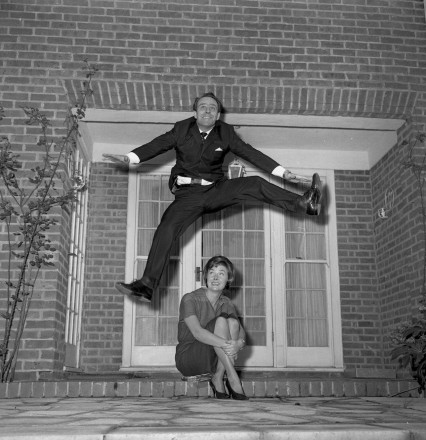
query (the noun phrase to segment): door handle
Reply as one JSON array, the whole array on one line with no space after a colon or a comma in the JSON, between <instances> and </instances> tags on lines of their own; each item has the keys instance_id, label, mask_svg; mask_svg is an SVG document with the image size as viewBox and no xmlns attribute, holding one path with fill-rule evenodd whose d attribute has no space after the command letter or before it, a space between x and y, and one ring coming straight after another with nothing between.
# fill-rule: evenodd
<instances>
[{"instance_id":1,"label":"door handle","mask_svg":"<svg viewBox=\"0 0 426 440\"><path fill-rule=\"evenodd\" d=\"M195 270L196 282L200 282L201 280L201 274L202 272L201 267L196 267Z\"/></svg>"}]
</instances>

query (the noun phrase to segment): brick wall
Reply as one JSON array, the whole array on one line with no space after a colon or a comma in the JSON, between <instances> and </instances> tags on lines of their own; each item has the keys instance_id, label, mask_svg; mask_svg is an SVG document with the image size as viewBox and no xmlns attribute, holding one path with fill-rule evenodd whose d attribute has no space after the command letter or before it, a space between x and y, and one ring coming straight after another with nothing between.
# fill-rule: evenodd
<instances>
[{"instance_id":1,"label":"brick wall","mask_svg":"<svg viewBox=\"0 0 426 440\"><path fill-rule=\"evenodd\" d=\"M84 306L82 332L82 362L86 371L105 371L116 370L121 363L123 332L123 296L114 287L116 281L124 279L124 270L126 243L126 229L128 178L127 173L119 171L111 165L105 164L94 164L91 170L89 197L89 213L87 246Z\"/></svg>"},{"instance_id":2,"label":"brick wall","mask_svg":"<svg viewBox=\"0 0 426 440\"><path fill-rule=\"evenodd\" d=\"M376 256L378 272L378 296L380 300L384 354L385 362L389 362L388 354L390 346L389 334L395 325L418 314L419 299L422 288L423 269L425 246L420 211L420 193L412 172L403 167L402 162L408 159L409 145L404 145L404 141L411 142L419 127L410 123L399 132L399 142L371 172L373 189L374 219L374 228L376 240ZM394 194L394 207L389 211L388 218L383 220L378 217L377 210L384 205L386 190L391 189ZM418 153L424 155L424 145Z\"/></svg>"},{"instance_id":3,"label":"brick wall","mask_svg":"<svg viewBox=\"0 0 426 440\"><path fill-rule=\"evenodd\" d=\"M28 316L26 328L22 339L21 352L18 358L16 380L38 378L46 372L61 371L65 357L65 329L68 279L67 278L69 243L69 230L67 226L70 222L70 218L67 212L58 210L60 223L58 227L48 233L49 238L58 248L54 260L55 268L42 270L36 284L32 301L31 310Z\"/></svg>"},{"instance_id":4,"label":"brick wall","mask_svg":"<svg viewBox=\"0 0 426 440\"><path fill-rule=\"evenodd\" d=\"M412 112L421 125L425 114L426 32L423 1L308 1L174 0L72 0L3 0L0 4L0 100L9 117L1 126L19 152L26 154L33 146L34 132L23 124L20 105L38 106L47 112L57 128L61 126L65 108L77 100L81 86L82 59L86 57L100 68L94 87L95 94L89 105L98 108L149 110L188 110L195 95L210 88L222 97L228 110L239 112L343 115L382 117L405 117ZM397 146L372 172L337 172L339 225L345 363L349 368L384 362L382 339L398 312L400 289L409 291L420 282L418 270L412 269L406 257L418 258L419 250L408 244L410 233L418 238L418 224L412 205L399 204L400 217L394 216L387 222L379 221L375 213L383 198L383 188L397 167L400 154ZM123 176L116 175L104 165L94 164L90 192L90 214L83 343L84 369L115 369L119 366L122 304L113 287L113 279L122 278L124 266L123 222L126 208ZM53 321L62 320L67 223L64 218L59 272L53 280L50 272L43 276L59 291L52 304ZM413 197L409 177L404 172L395 188L401 195ZM40 359L25 347L21 354L28 361L24 369ZM405 246L393 244L392 239L397 232L403 235ZM381 330L372 315L384 317ZM37 303L33 312L42 315L43 304ZM29 327L28 338L37 339L38 333ZM120 190L109 186L113 179L119 179ZM49 364L56 370L62 355L55 355L58 359ZM56 325L45 319L47 333ZM405 272L398 263L398 257L406 262ZM359 221L347 223L347 218L354 215ZM53 344L53 351L63 349Z\"/></svg>"},{"instance_id":5,"label":"brick wall","mask_svg":"<svg viewBox=\"0 0 426 440\"><path fill-rule=\"evenodd\" d=\"M340 171L335 171L336 185L336 206L338 222L338 245L343 343L344 351L344 362L347 368L368 368L378 367L381 363L381 354L382 341L380 317L380 308L377 281L377 272L375 254L375 242L371 195L372 191L370 172Z\"/></svg>"},{"instance_id":6,"label":"brick wall","mask_svg":"<svg viewBox=\"0 0 426 440\"><path fill-rule=\"evenodd\" d=\"M410 171L403 167L402 162L407 159L409 145L404 145L404 141L411 141L419 128L410 118L407 124L400 129L397 145L368 173L346 172L336 172L337 205L342 317L345 364L350 368L378 368L397 369L396 365L391 362L389 353L391 348L390 334L395 325L417 315L422 284L422 276L425 246L420 213L420 194L414 178ZM392 190L394 205L387 213L387 218L379 218L378 209L386 206L385 195L388 190ZM424 145L422 150L417 154L424 154Z\"/></svg>"}]
</instances>

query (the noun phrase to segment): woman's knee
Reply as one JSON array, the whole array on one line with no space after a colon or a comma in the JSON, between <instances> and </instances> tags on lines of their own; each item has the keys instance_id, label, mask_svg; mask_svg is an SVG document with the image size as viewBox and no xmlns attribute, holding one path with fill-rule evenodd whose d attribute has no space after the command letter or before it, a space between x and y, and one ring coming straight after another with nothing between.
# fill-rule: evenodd
<instances>
[{"instance_id":1,"label":"woman's knee","mask_svg":"<svg viewBox=\"0 0 426 440\"><path fill-rule=\"evenodd\" d=\"M239 330L240 326L238 319L231 317L230 316L227 320L229 330L232 332L232 331Z\"/></svg>"},{"instance_id":2,"label":"woman's knee","mask_svg":"<svg viewBox=\"0 0 426 440\"><path fill-rule=\"evenodd\" d=\"M228 319L222 316L218 316L215 321L215 330L218 329L228 329Z\"/></svg>"}]
</instances>

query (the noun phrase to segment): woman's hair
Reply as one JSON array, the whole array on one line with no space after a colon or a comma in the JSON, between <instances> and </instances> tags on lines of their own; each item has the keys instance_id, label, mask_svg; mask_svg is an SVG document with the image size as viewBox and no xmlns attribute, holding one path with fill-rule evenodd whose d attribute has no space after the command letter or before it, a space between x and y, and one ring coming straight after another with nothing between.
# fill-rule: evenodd
<instances>
[{"instance_id":1,"label":"woman's hair","mask_svg":"<svg viewBox=\"0 0 426 440\"><path fill-rule=\"evenodd\" d=\"M226 285L226 289L230 289L229 288L230 283L234 280L235 274L234 266L232 262L226 257L218 255L213 257L208 260L204 267L203 272L203 277L205 285L207 286L207 276L209 271L214 267L221 265L225 266L227 270L228 274L228 281Z\"/></svg>"},{"instance_id":2,"label":"woman's hair","mask_svg":"<svg viewBox=\"0 0 426 440\"><path fill-rule=\"evenodd\" d=\"M223 109L223 106L221 101L211 92L206 92L208 93L205 93L199 97L195 98L193 105L193 110L196 111L197 109L198 103L200 99L205 97L209 97L215 100L218 106L218 112L221 113Z\"/></svg>"}]
</instances>

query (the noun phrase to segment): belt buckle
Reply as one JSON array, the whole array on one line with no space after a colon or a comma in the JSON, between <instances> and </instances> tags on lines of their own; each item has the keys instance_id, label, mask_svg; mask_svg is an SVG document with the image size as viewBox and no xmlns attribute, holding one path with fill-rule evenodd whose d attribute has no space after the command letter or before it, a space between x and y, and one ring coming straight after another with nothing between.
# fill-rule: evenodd
<instances>
[{"instance_id":1,"label":"belt buckle","mask_svg":"<svg viewBox=\"0 0 426 440\"><path fill-rule=\"evenodd\" d=\"M176 179L177 183L179 186L184 185L189 185L191 184L193 179L189 177L178 175ZM181 179L181 182L178 181Z\"/></svg>"}]
</instances>

